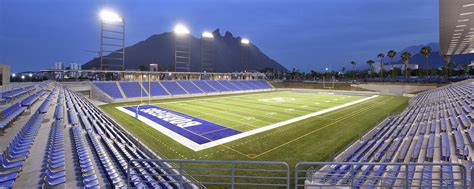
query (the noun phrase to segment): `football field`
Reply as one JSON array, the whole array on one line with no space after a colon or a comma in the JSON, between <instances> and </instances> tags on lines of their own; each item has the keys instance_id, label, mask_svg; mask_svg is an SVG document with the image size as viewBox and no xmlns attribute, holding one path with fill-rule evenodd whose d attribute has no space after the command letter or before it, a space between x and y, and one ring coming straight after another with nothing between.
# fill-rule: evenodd
<instances>
[{"instance_id":1,"label":"football field","mask_svg":"<svg viewBox=\"0 0 474 189\"><path fill-rule=\"evenodd\" d=\"M103 110L135 136L158 154L171 159L220 159L257 160L274 160L291 162L304 161L323 161L334 155L388 115L402 110L407 104L407 98L390 96L339 94L323 93L308 93L289 91L270 92L198 97L191 98L158 100L136 107L141 102L111 104L100 106Z\"/></svg>"},{"instance_id":2,"label":"football field","mask_svg":"<svg viewBox=\"0 0 474 189\"><path fill-rule=\"evenodd\" d=\"M352 96L329 94L299 93L293 92L275 92L273 93L268 93L250 94L226 97L220 97L192 100L184 100L172 102L155 103L155 105L180 112L200 118L241 131L247 131L287 120L304 115L323 110L329 108L368 97L366 96Z\"/></svg>"}]
</instances>

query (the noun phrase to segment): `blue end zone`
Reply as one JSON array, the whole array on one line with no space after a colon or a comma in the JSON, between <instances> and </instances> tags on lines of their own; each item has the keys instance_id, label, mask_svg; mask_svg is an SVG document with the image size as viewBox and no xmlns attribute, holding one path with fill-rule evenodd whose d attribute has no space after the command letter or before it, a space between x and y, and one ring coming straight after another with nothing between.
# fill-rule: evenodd
<instances>
[{"instance_id":1,"label":"blue end zone","mask_svg":"<svg viewBox=\"0 0 474 189\"><path fill-rule=\"evenodd\" d=\"M174 132L198 144L203 144L231 136L241 133L240 131L229 128L197 118L184 114L174 111L151 105L143 105L139 107L139 115L144 117ZM135 114L137 106L128 106L123 108Z\"/></svg>"}]
</instances>

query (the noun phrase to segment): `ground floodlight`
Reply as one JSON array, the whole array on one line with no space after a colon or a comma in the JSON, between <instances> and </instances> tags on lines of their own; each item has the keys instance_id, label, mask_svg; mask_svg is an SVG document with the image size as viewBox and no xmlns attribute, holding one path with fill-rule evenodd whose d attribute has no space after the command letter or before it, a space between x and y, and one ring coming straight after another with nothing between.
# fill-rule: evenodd
<instances>
[{"instance_id":1,"label":"ground floodlight","mask_svg":"<svg viewBox=\"0 0 474 189\"><path fill-rule=\"evenodd\" d=\"M32 77L34 75L31 73L27 76Z\"/></svg>"},{"instance_id":2,"label":"ground floodlight","mask_svg":"<svg viewBox=\"0 0 474 189\"><path fill-rule=\"evenodd\" d=\"M25 79L25 76L23 75L22 74L21 79Z\"/></svg>"},{"instance_id":3,"label":"ground floodlight","mask_svg":"<svg viewBox=\"0 0 474 189\"><path fill-rule=\"evenodd\" d=\"M12 77L16 77L16 74L14 73L13 72Z\"/></svg>"},{"instance_id":4,"label":"ground floodlight","mask_svg":"<svg viewBox=\"0 0 474 189\"><path fill-rule=\"evenodd\" d=\"M174 28L174 32L179 35L183 35L188 34L191 32L188 29L188 28L181 24L177 24Z\"/></svg>"},{"instance_id":5,"label":"ground floodlight","mask_svg":"<svg viewBox=\"0 0 474 189\"><path fill-rule=\"evenodd\" d=\"M100 12L100 19L104 22L110 23L114 23L123 21L122 17L121 17L116 13L112 11L105 9Z\"/></svg>"},{"instance_id":6,"label":"ground floodlight","mask_svg":"<svg viewBox=\"0 0 474 189\"><path fill-rule=\"evenodd\" d=\"M242 38L241 41L241 43L246 45L250 43L250 41L246 38Z\"/></svg>"},{"instance_id":7,"label":"ground floodlight","mask_svg":"<svg viewBox=\"0 0 474 189\"><path fill-rule=\"evenodd\" d=\"M202 34L202 38L214 38L213 34L209 32L203 32Z\"/></svg>"}]
</instances>

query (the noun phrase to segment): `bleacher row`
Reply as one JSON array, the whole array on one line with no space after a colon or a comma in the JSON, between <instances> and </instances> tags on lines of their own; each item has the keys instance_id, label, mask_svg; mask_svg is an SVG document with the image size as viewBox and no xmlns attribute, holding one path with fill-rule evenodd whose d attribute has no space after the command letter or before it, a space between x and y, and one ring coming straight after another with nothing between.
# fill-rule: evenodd
<instances>
[{"instance_id":1,"label":"bleacher row","mask_svg":"<svg viewBox=\"0 0 474 189\"><path fill-rule=\"evenodd\" d=\"M170 81L136 82L129 82L125 81L117 82L94 82L95 86L112 98L117 99L130 98L134 98L142 96L148 96L148 93L154 97L181 95L201 94L216 93L231 92L255 90L263 90L270 89L273 87L264 80L175 80L170 80Z\"/></svg>"},{"instance_id":2,"label":"bleacher row","mask_svg":"<svg viewBox=\"0 0 474 189\"><path fill-rule=\"evenodd\" d=\"M30 151L42 122L45 115L45 111L39 111L42 109L40 108L38 110L33 112L26 123L23 126L14 136L13 138L6 148L1 153L0 164L0 187L12 188L14 182L22 170L26 159L29 158ZM50 93L47 97L42 103L40 107L44 107L49 105L53 93ZM24 99L29 103L32 102L31 96ZM31 95L36 95L40 96L44 93L36 93ZM24 106L22 109L26 109Z\"/></svg>"},{"instance_id":3,"label":"bleacher row","mask_svg":"<svg viewBox=\"0 0 474 189\"><path fill-rule=\"evenodd\" d=\"M45 188L123 188L127 187L127 172L128 162L132 159L147 159L152 158L150 154L138 148L136 144L105 115L85 98L73 92L58 86L50 86L49 90L35 94L37 100L31 101L29 97L25 97L24 101L32 102L25 112L31 112L20 115L17 120L6 126L2 137L11 138L10 142L0 154L0 188L35 188L39 185ZM132 176L130 185L139 188L178 188L173 178L158 175L164 174L163 165L144 163L136 166L148 167L144 169L131 169L132 173L137 171L141 174L154 174L159 176ZM33 145L40 146L40 148L32 148ZM28 120L23 124L19 124L23 120ZM17 134L9 132L18 130ZM43 150L42 146L47 146Z\"/></svg>"},{"instance_id":4,"label":"bleacher row","mask_svg":"<svg viewBox=\"0 0 474 189\"><path fill-rule=\"evenodd\" d=\"M473 110L474 104L474 82L464 82L459 84L454 84L419 94L411 100L409 107L400 115L388 118L354 144L338 157L339 161L346 162L375 163L458 163L471 166L474 153L474 114ZM422 166L412 166L392 165L388 166L382 165L360 165L354 166L341 164L339 165L325 166L309 179L311 183L325 185L346 185L354 179L356 186L369 188L401 186L400 183L404 178L408 178L410 187L430 188L435 186L439 187L454 188L459 186L461 178L459 167L448 165L438 167L430 165Z\"/></svg>"},{"instance_id":5,"label":"bleacher row","mask_svg":"<svg viewBox=\"0 0 474 189\"><path fill-rule=\"evenodd\" d=\"M85 98L65 89L66 102L68 110L69 122L72 127L78 149L79 160L86 163L85 167L89 167L88 161L92 161L93 157L98 157L100 164L96 169L103 169L100 171L96 170L96 174L103 173L100 177L107 178L108 183L106 185L120 188L126 186L126 175L128 162L133 159L150 159L149 155L140 149L106 116L100 110L94 106ZM134 187L143 188L147 187L152 188L177 188L174 182L173 178L157 176L146 176L140 177L136 176L132 176L131 180ZM164 172L161 165L144 163L139 167L149 167L146 169L141 169L137 170L131 169L132 174L136 171L140 171L141 174L153 174L158 175ZM88 171L94 171L87 169L81 169L84 176L84 182L90 182L91 173ZM80 137L86 137L93 146L84 147L84 143ZM85 154L84 148L90 148L93 154ZM144 184L145 180L147 184Z\"/></svg>"},{"instance_id":6,"label":"bleacher row","mask_svg":"<svg viewBox=\"0 0 474 189\"><path fill-rule=\"evenodd\" d=\"M14 87L12 89L0 92L0 100L2 103L8 100L16 99L16 98L20 97L25 94L35 89L34 85L28 85L24 86L20 86Z\"/></svg>"},{"instance_id":7,"label":"bleacher row","mask_svg":"<svg viewBox=\"0 0 474 189\"><path fill-rule=\"evenodd\" d=\"M0 112L0 129L2 129L8 125L12 121L17 117L24 111L34 102L39 98L37 97L44 94L43 90L36 91L36 87L32 85L27 86L15 88L11 90L2 92L0 94L2 103L2 108Z\"/></svg>"}]
</instances>

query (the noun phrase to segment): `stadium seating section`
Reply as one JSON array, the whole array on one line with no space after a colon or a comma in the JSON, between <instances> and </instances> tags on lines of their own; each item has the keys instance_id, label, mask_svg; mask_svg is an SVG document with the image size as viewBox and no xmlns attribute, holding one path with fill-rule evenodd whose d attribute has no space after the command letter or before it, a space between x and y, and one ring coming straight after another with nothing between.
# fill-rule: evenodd
<instances>
[{"instance_id":1,"label":"stadium seating section","mask_svg":"<svg viewBox=\"0 0 474 189\"><path fill-rule=\"evenodd\" d=\"M7 124L4 129L8 131L12 130L18 132L8 132L1 138L11 141L2 145L3 149L0 153L0 188L24 188L37 186L39 182L29 183L33 179L27 173L36 170L41 170L39 181L42 188L67 188L71 186L79 188L127 188L126 175L129 159L142 159L157 158L151 156L151 152L139 148L135 142L96 107L85 98L73 92L50 83L47 90L41 89L23 97L2 112L2 121L9 117L20 117L12 124ZM174 178L162 176L131 176L131 186L141 188L178 188L173 182ZM139 166L148 168L137 170L141 174L164 174L164 166L153 163L140 163ZM138 87L137 83L128 83L123 86L121 82L122 87L132 89ZM32 113L19 115L15 112L28 110ZM34 144L40 148L33 148Z\"/></svg>"},{"instance_id":2,"label":"stadium seating section","mask_svg":"<svg viewBox=\"0 0 474 189\"><path fill-rule=\"evenodd\" d=\"M472 164L474 140L474 128L473 124L474 116L474 87L472 83L455 84L422 93L412 99L408 108L399 115L388 118L359 141L352 145L341 157L343 162L358 162L397 163L455 163ZM398 166L392 166L388 170L387 166L359 165L354 168L355 173L358 177L357 184L374 187L382 185L392 187L396 179L375 179L384 176L384 178L395 178L404 167ZM410 179L422 180L417 187L428 188L432 185L430 180L435 177L442 180L441 186L448 188L454 187L452 178L459 175L453 174L453 166L444 166L439 172L434 172L431 165L419 167L409 166L406 176ZM326 179L315 181L321 184L343 184L348 181L351 174L349 165L336 165L329 167L324 167L327 171ZM369 179L365 179L367 175L374 175Z\"/></svg>"},{"instance_id":3,"label":"stadium seating section","mask_svg":"<svg viewBox=\"0 0 474 189\"><path fill-rule=\"evenodd\" d=\"M152 97L158 97L180 95L188 95L214 93L231 92L245 91L262 90L270 89L273 87L264 80L175 80L168 81L164 81L142 82L143 89L138 82L127 82L123 81L119 82L94 82L94 85L113 99L134 98L142 96L148 96L148 91ZM121 92L121 91L123 91L123 96Z\"/></svg>"},{"instance_id":4,"label":"stadium seating section","mask_svg":"<svg viewBox=\"0 0 474 189\"><path fill-rule=\"evenodd\" d=\"M127 179L131 181L131 186L141 188L179 188L175 183L176 178L162 175L168 170L168 165L144 162L133 162L133 166L145 167L140 169L131 169L132 176L127 178L128 163L134 159L148 159L157 158L86 98L74 92L53 83L42 83L32 87L20 96L6 95L15 99L2 112L2 141L9 141L0 143L0 187L11 188L26 188L38 183L28 183L35 179L25 173L37 170L39 183L45 188L66 188L70 186L81 188L123 188L127 186ZM388 118L350 147L340 157L342 162L369 162L416 163L445 162L470 164L473 157L474 131L473 120L474 84L465 82L450 85L419 94L411 100L409 107L403 113ZM336 184L350 180L350 175L356 175L355 182L368 187L377 185L383 182L385 186L393 186L395 177L406 167L401 166L359 165L352 169L345 165L323 166L328 171L324 179L316 181L326 185ZM152 82L152 95L185 94L216 92L230 90L243 90L266 89L271 87L264 81L169 81L165 82ZM454 166L444 166L436 172L441 175L435 175L433 168L429 165L422 167L408 166L407 177L411 179L416 178L424 180L414 187L432 186L428 182L433 176L442 178L441 186L449 188L453 186L452 178L457 177ZM115 96L121 96L119 86L128 90L141 90L141 86L136 83L108 83L102 82L95 85ZM132 96L137 95L135 91L123 93ZM365 175L374 175L369 179L365 179ZM378 179L383 175L385 179ZM148 90L147 84L144 89ZM21 114L26 111L30 113Z\"/></svg>"}]
</instances>

